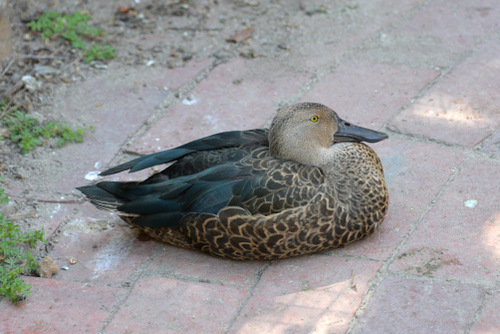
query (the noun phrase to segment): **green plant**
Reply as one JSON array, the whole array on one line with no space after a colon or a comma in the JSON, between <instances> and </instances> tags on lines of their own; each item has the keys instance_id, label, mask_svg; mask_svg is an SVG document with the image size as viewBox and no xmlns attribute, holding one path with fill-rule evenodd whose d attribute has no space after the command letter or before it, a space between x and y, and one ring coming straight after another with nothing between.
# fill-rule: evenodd
<instances>
[{"instance_id":1,"label":"green plant","mask_svg":"<svg viewBox=\"0 0 500 334\"><path fill-rule=\"evenodd\" d=\"M22 149L22 153L26 154L37 146L43 145L41 138L57 138L57 145L60 147L68 142L82 142L84 133L88 129L94 129L91 127L77 127L76 129L72 129L68 124L62 124L55 121L46 123L45 125L40 125L37 119L31 117L24 112L20 111L16 108L12 108L12 114L6 117L0 123L10 131L10 139ZM6 106L6 102L0 102L0 114L2 111L2 105Z\"/></svg>"},{"instance_id":2,"label":"green plant","mask_svg":"<svg viewBox=\"0 0 500 334\"><path fill-rule=\"evenodd\" d=\"M25 154L29 151L33 149L37 146L42 145L42 141L40 139L41 128L37 125L38 121L22 112L16 111L13 117L9 117L5 122L6 126L10 130L11 134L10 138L15 144L16 142L21 149L22 147L22 153Z\"/></svg>"},{"instance_id":3,"label":"green plant","mask_svg":"<svg viewBox=\"0 0 500 334\"><path fill-rule=\"evenodd\" d=\"M7 204L9 201L9 199L7 195L5 195L5 192L3 188L0 188L0 204ZM0 178L0 182L1 181L4 179ZM2 215L1 211L0 214L1 215Z\"/></svg>"},{"instance_id":4,"label":"green plant","mask_svg":"<svg viewBox=\"0 0 500 334\"><path fill-rule=\"evenodd\" d=\"M116 48L112 47L109 45L103 45L105 46L97 45L92 45L84 54L85 59L84 60L85 63L88 63L96 59L100 60L111 59L115 57L115 52Z\"/></svg>"},{"instance_id":5,"label":"green plant","mask_svg":"<svg viewBox=\"0 0 500 334\"><path fill-rule=\"evenodd\" d=\"M73 48L85 50L84 56L86 64L95 59L102 60L115 58L115 49L108 45L92 45L88 48L83 38L93 38L103 34L101 29L90 27L87 23L92 17L75 11L72 15L65 15L55 12L45 12L37 19L26 24L33 31L41 32L42 39L49 39L59 36L70 42Z\"/></svg>"},{"instance_id":6,"label":"green plant","mask_svg":"<svg viewBox=\"0 0 500 334\"><path fill-rule=\"evenodd\" d=\"M19 226L5 219L0 211L0 296L4 296L15 303L24 299L31 294L31 285L24 282L19 278L19 275L35 270L39 267L32 254L29 250L24 250L24 245L31 249L34 248L39 241L46 242L43 237L45 231L34 231L22 233ZM0 203L4 204L8 203L8 198L5 194L3 188L0 188Z\"/></svg>"},{"instance_id":7,"label":"green plant","mask_svg":"<svg viewBox=\"0 0 500 334\"><path fill-rule=\"evenodd\" d=\"M90 37L95 37L102 33L102 29L92 28L85 22L91 19L91 16L75 12L71 15L62 15L61 13L53 12L45 12L37 19L26 24L34 31L41 32L42 39L47 39L51 38L55 35L59 35L63 38L71 42L73 48L85 49L86 45L81 36Z\"/></svg>"}]
</instances>

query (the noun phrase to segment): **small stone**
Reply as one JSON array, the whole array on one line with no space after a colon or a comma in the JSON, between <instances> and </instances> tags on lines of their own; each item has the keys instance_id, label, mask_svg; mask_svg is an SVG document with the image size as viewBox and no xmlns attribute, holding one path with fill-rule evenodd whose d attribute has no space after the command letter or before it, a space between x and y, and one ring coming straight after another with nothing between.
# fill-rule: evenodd
<instances>
[{"instance_id":1,"label":"small stone","mask_svg":"<svg viewBox=\"0 0 500 334\"><path fill-rule=\"evenodd\" d=\"M77 263L77 259L72 257L72 258L69 259L70 264L76 264Z\"/></svg>"},{"instance_id":2,"label":"small stone","mask_svg":"<svg viewBox=\"0 0 500 334\"><path fill-rule=\"evenodd\" d=\"M195 104L199 101L194 95L190 95L190 96L184 98L182 102L185 105L191 105Z\"/></svg>"},{"instance_id":3,"label":"small stone","mask_svg":"<svg viewBox=\"0 0 500 334\"><path fill-rule=\"evenodd\" d=\"M54 263L50 257L46 257L39 263L38 274L43 278L50 278L55 274L57 273L58 269L57 265Z\"/></svg>"},{"instance_id":4,"label":"small stone","mask_svg":"<svg viewBox=\"0 0 500 334\"><path fill-rule=\"evenodd\" d=\"M473 199L469 199L464 202L464 206L468 207L469 208L475 208L477 206L478 202L477 200Z\"/></svg>"},{"instance_id":5,"label":"small stone","mask_svg":"<svg viewBox=\"0 0 500 334\"><path fill-rule=\"evenodd\" d=\"M31 92L34 92L40 89L42 85L41 82L37 81L34 77L29 75L24 75L26 76L23 76L21 80L22 80L27 90Z\"/></svg>"},{"instance_id":6,"label":"small stone","mask_svg":"<svg viewBox=\"0 0 500 334\"><path fill-rule=\"evenodd\" d=\"M104 70L108 69L108 66L104 64L101 64L96 62L92 62L92 66L95 68L100 69L104 69Z\"/></svg>"}]
</instances>

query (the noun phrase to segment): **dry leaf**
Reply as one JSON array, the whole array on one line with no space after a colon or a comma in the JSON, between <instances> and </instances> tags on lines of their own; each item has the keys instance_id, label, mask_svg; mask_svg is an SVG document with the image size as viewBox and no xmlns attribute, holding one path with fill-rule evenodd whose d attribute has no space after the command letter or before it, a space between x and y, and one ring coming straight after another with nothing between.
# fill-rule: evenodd
<instances>
[{"instance_id":1,"label":"dry leaf","mask_svg":"<svg viewBox=\"0 0 500 334\"><path fill-rule=\"evenodd\" d=\"M238 32L232 37L226 40L226 41L230 42L239 43L246 40L246 39L250 38L253 32L253 28L251 27L250 27Z\"/></svg>"},{"instance_id":2,"label":"dry leaf","mask_svg":"<svg viewBox=\"0 0 500 334\"><path fill-rule=\"evenodd\" d=\"M126 14L130 12L133 8L129 7L119 7L118 10L118 12Z\"/></svg>"}]
</instances>

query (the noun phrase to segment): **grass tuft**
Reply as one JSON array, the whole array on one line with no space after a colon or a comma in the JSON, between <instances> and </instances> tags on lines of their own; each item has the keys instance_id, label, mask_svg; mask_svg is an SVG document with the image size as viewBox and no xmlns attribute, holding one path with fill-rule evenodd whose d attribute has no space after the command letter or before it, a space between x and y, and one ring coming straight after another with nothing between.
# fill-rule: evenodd
<instances>
[{"instance_id":1,"label":"grass tuft","mask_svg":"<svg viewBox=\"0 0 500 334\"><path fill-rule=\"evenodd\" d=\"M30 272L37 269L38 265L30 251L25 249L26 247L30 249L34 248L38 242L46 242L44 239L44 231L34 231L22 233L19 226L5 219L0 211L0 297L3 296L15 303L25 299L32 294L30 291L31 285L26 283L19 278L19 275ZM9 199L5 194L4 189L0 187L0 205L7 204Z\"/></svg>"},{"instance_id":2,"label":"grass tuft","mask_svg":"<svg viewBox=\"0 0 500 334\"><path fill-rule=\"evenodd\" d=\"M67 124L62 124L56 121L49 122L43 125L36 119L19 110L17 107L11 107L7 112L8 104L7 99L0 102L0 114L5 115L4 119L0 119L0 125L8 129L10 133L10 140L18 145L21 149L24 155L36 147L44 144L43 138L47 139L52 138L56 138L58 147L62 146L68 142L82 142L85 131L89 129L93 131L93 127L78 127L74 129Z\"/></svg>"},{"instance_id":3,"label":"grass tuft","mask_svg":"<svg viewBox=\"0 0 500 334\"><path fill-rule=\"evenodd\" d=\"M95 44L88 47L84 39L91 39L104 34L101 29L91 27L87 23L91 18L91 16L83 14L77 11L70 15L65 15L55 12L45 12L37 19L26 24L32 31L41 33L41 39L52 39L60 37L70 42L72 47L76 49L86 50L83 55L86 63L96 59L101 60L114 59L116 49L108 45L99 45Z\"/></svg>"}]
</instances>

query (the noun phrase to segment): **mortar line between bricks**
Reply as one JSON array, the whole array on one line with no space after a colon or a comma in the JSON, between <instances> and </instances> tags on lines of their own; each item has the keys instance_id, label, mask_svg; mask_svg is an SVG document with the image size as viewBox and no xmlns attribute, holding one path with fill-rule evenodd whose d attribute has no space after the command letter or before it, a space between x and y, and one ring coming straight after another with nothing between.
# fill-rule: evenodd
<instances>
[{"instance_id":1,"label":"mortar line between bricks","mask_svg":"<svg viewBox=\"0 0 500 334\"><path fill-rule=\"evenodd\" d=\"M453 148L462 152L471 158L478 159L500 162L500 157L490 153L480 151L476 148L477 144L473 147L467 147L457 144L449 143L442 141L418 135L402 133L394 130L387 129L385 130L391 137L394 136L395 138L422 143L429 144L437 145L443 147Z\"/></svg>"},{"instance_id":2,"label":"mortar line between bricks","mask_svg":"<svg viewBox=\"0 0 500 334\"><path fill-rule=\"evenodd\" d=\"M447 283L456 283L466 285L470 285L483 288L486 290L490 290L495 288L497 282L490 283L486 281L480 281L476 279L461 279L452 277L444 276L435 276L422 274L418 274L388 270L388 274L391 276L403 278L408 278L416 280L436 282Z\"/></svg>"},{"instance_id":3,"label":"mortar line between bricks","mask_svg":"<svg viewBox=\"0 0 500 334\"><path fill-rule=\"evenodd\" d=\"M238 317L240 316L241 312L248 302L253 296L254 291L257 285L260 281L263 274L271 265L271 262L267 262L258 272L254 282L250 288L248 293L244 300L241 303L237 310L235 315L231 320L228 325L224 333L227 334L231 328Z\"/></svg>"},{"instance_id":4,"label":"mortar line between bricks","mask_svg":"<svg viewBox=\"0 0 500 334\"><path fill-rule=\"evenodd\" d=\"M169 270L154 270L150 271L146 270L147 271L143 271L142 277L158 277L169 278L178 280L186 282L191 282L208 284L212 284L216 285L233 287L241 289L249 289L253 286L253 282L250 287L240 284L236 284L229 282L225 282L221 280L213 279L206 279L202 277L193 275L185 274L179 274Z\"/></svg>"},{"instance_id":5,"label":"mortar line between bricks","mask_svg":"<svg viewBox=\"0 0 500 334\"><path fill-rule=\"evenodd\" d=\"M475 312L464 332L464 334L469 334L472 329L472 327L476 324L479 319L481 315L483 310L488 302L493 298L494 298L494 293L495 291L500 289L500 284L497 280L496 285L496 286L491 288L487 290L485 295L482 299L481 303Z\"/></svg>"},{"instance_id":6,"label":"mortar line between bricks","mask_svg":"<svg viewBox=\"0 0 500 334\"><path fill-rule=\"evenodd\" d=\"M351 334L355 328L359 325L359 319L364 313L367 307L372 301L376 291L381 282L388 277L391 272L388 268L394 261L399 253L404 247L410 237L427 215L435 206L445 191L447 189L460 173L467 158L464 158L457 169L448 178L436 195L434 195L431 201L420 217L414 223L410 224L409 230L403 237L401 241L394 249L391 255L384 261L372 280L369 283L370 287L366 293L358 307L354 313L353 318L345 334Z\"/></svg>"},{"instance_id":7,"label":"mortar line between bricks","mask_svg":"<svg viewBox=\"0 0 500 334\"><path fill-rule=\"evenodd\" d=\"M145 261L139 265L129 277L127 282L129 283L127 287L128 289L122 298L115 303L105 320L104 320L100 330L99 329L98 333L103 334L105 333L106 328L112 321L130 295L134 289L138 280L142 277L145 269L147 267L151 264L160 253L160 247L156 247L153 254Z\"/></svg>"}]
</instances>

